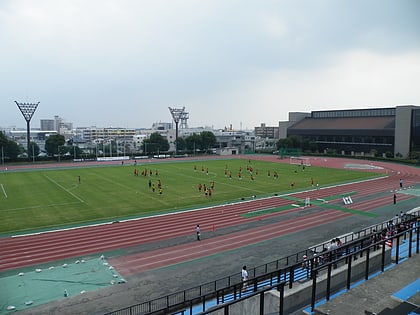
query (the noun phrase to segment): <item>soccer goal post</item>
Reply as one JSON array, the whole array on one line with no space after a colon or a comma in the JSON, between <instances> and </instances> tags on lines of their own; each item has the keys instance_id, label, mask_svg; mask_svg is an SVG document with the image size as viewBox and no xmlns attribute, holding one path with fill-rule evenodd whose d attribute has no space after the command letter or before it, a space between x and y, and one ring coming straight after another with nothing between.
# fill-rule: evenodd
<instances>
[{"instance_id":1,"label":"soccer goal post","mask_svg":"<svg viewBox=\"0 0 420 315\"><path fill-rule=\"evenodd\" d=\"M291 156L290 159L289 163L295 165L299 165L310 166L310 158L306 157L301 157Z\"/></svg>"}]
</instances>

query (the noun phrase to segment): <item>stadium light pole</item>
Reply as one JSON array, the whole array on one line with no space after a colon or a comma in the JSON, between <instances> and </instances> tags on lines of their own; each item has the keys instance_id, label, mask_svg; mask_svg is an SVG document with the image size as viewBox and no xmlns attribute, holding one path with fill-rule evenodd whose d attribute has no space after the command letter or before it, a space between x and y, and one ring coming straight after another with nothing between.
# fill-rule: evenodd
<instances>
[{"instance_id":1,"label":"stadium light pole","mask_svg":"<svg viewBox=\"0 0 420 315\"><path fill-rule=\"evenodd\" d=\"M169 109L170 111L176 126L176 130L175 147L175 155L177 155L178 149L178 127L180 119L183 117L185 111L185 107L181 108L183 109L178 109L169 107Z\"/></svg>"},{"instance_id":2,"label":"stadium light pole","mask_svg":"<svg viewBox=\"0 0 420 315\"><path fill-rule=\"evenodd\" d=\"M16 101L15 102L18 107L27 123L27 146L28 160L30 161L29 151L30 147L30 122L40 102L36 103L20 103Z\"/></svg>"}]
</instances>

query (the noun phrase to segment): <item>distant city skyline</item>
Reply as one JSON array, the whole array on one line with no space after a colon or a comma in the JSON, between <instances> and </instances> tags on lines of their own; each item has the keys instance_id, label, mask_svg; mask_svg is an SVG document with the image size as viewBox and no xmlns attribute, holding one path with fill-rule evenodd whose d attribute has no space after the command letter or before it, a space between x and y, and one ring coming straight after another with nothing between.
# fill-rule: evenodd
<instances>
[{"instance_id":1,"label":"distant city skyline","mask_svg":"<svg viewBox=\"0 0 420 315\"><path fill-rule=\"evenodd\" d=\"M185 108L191 118L187 121L190 127L212 126L217 129L232 126L236 130L249 130L264 123L268 126L277 126L279 121L287 121L289 112L308 112L319 110L373 108L420 104L419 74L420 70L420 0L383 0L361 1L313 0L223 1L197 0L146 1L140 0L2 0L0 4L0 40L2 44L0 67L0 128L25 128L26 124L14 101L40 103L31 121L32 128L39 127L39 120L59 116L76 127L123 127L130 128L149 127L156 122L172 122L168 107Z\"/></svg>"}]
</instances>

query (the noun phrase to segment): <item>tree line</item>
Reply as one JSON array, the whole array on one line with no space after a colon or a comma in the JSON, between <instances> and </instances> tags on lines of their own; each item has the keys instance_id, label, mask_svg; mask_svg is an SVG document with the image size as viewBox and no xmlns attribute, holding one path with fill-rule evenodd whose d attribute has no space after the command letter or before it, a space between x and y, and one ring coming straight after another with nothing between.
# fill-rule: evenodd
<instances>
[{"instance_id":1,"label":"tree line","mask_svg":"<svg viewBox=\"0 0 420 315\"><path fill-rule=\"evenodd\" d=\"M101 143L95 146L95 152L91 151L88 153L74 144L73 139L66 141L63 135L54 134L48 137L45 142L45 152L48 157L61 157L70 156L74 158L80 158L89 155L98 155L98 150L103 154L117 154L118 144L116 141L111 141L107 144ZM17 160L24 155L31 160L39 156L41 151L37 143L31 141L29 150L27 150L21 145L10 139L0 130L0 153L3 161L13 161ZM212 132L204 131L198 134L196 133L183 138L179 137L177 142L173 141L177 146L177 151L182 153L203 152L209 152L216 144L216 137ZM141 147L134 150L126 150L130 153L157 154L162 153L169 153L170 145L169 141L160 134L156 132L151 134L149 138L143 140Z\"/></svg>"}]
</instances>

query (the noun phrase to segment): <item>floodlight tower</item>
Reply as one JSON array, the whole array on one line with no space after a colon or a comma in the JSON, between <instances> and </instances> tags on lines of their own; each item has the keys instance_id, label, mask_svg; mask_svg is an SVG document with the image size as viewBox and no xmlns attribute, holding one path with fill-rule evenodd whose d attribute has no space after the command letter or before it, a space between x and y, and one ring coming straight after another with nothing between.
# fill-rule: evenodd
<instances>
[{"instance_id":1,"label":"floodlight tower","mask_svg":"<svg viewBox=\"0 0 420 315\"><path fill-rule=\"evenodd\" d=\"M189 113L187 112L183 112L181 116L181 117L180 121L181 119L180 128L183 129L187 129L188 127L187 121L189 118Z\"/></svg>"},{"instance_id":2,"label":"floodlight tower","mask_svg":"<svg viewBox=\"0 0 420 315\"><path fill-rule=\"evenodd\" d=\"M178 142L178 126L179 122L183 115L185 108L184 106L182 109L178 109L169 107L169 109L171 113L176 126L176 130L175 149L175 153L177 156Z\"/></svg>"},{"instance_id":3,"label":"floodlight tower","mask_svg":"<svg viewBox=\"0 0 420 315\"><path fill-rule=\"evenodd\" d=\"M27 147L28 159L30 159L29 155L30 141L30 121L38 106L40 102L36 103L20 103L16 101L15 102L20 110L25 119L27 123Z\"/></svg>"}]
</instances>

